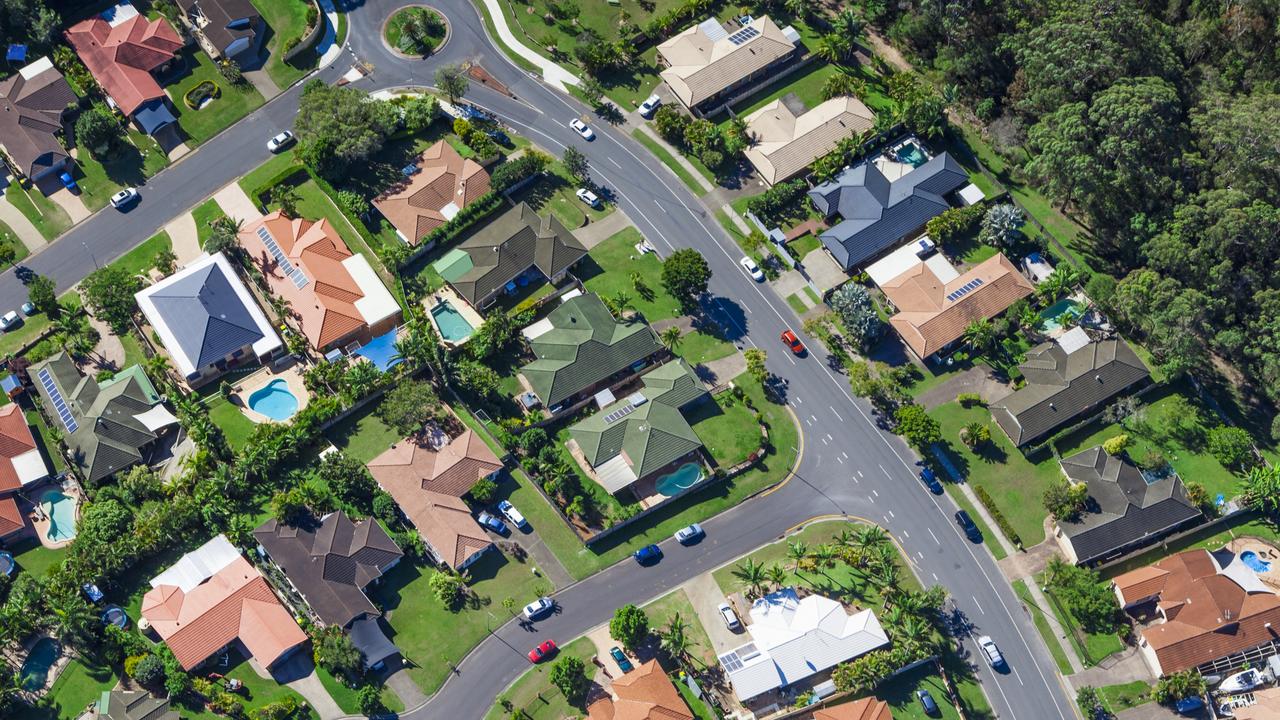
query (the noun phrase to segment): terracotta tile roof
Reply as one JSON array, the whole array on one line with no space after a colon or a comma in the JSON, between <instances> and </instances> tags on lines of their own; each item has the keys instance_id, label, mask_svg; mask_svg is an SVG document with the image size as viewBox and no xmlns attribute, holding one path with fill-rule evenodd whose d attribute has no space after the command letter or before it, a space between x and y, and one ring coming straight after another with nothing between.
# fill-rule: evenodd
<instances>
[{"instance_id":1,"label":"terracotta tile roof","mask_svg":"<svg viewBox=\"0 0 1280 720\"><path fill-rule=\"evenodd\" d=\"M1114 578L1112 582L1115 588L1119 591L1122 604L1128 605L1159 594L1163 589L1170 574L1168 570L1153 565L1137 569L1123 574Z\"/></svg>"},{"instance_id":2,"label":"terracotta tile roof","mask_svg":"<svg viewBox=\"0 0 1280 720\"><path fill-rule=\"evenodd\" d=\"M658 45L657 52L668 66L660 74L680 100L687 106L696 106L793 52L796 46L768 16L759 16L739 30L730 31L713 18L688 28Z\"/></svg>"},{"instance_id":3,"label":"terracotta tile roof","mask_svg":"<svg viewBox=\"0 0 1280 720\"><path fill-rule=\"evenodd\" d=\"M1235 720L1274 720L1280 717L1280 687L1273 687L1251 692L1253 693L1255 704L1246 707L1233 709Z\"/></svg>"},{"instance_id":4,"label":"terracotta tile roof","mask_svg":"<svg viewBox=\"0 0 1280 720\"><path fill-rule=\"evenodd\" d=\"M350 251L339 234L326 218L318 221L290 218L278 210L245 227L239 235L239 242L262 272L273 294L288 300L290 310L299 320L302 331L312 346L322 351L350 338L353 334L387 319L389 313L398 315L398 309L386 288L373 277L368 277L365 287L353 272L353 264L367 266L367 261ZM305 281L301 287L279 264L268 249L259 230L265 230L278 246L289 263L300 272ZM369 273L358 273L364 278Z\"/></svg>"},{"instance_id":5,"label":"terracotta tile roof","mask_svg":"<svg viewBox=\"0 0 1280 720\"><path fill-rule=\"evenodd\" d=\"M0 494L16 490L22 486L23 481L13 460L34 451L38 453L32 433L20 406L11 403L0 409Z\"/></svg>"},{"instance_id":6,"label":"terracotta tile roof","mask_svg":"<svg viewBox=\"0 0 1280 720\"><path fill-rule=\"evenodd\" d=\"M839 704L816 711L813 716L813 720L892 720L892 715L887 703L874 697L867 697L855 701Z\"/></svg>"},{"instance_id":7,"label":"terracotta tile roof","mask_svg":"<svg viewBox=\"0 0 1280 720\"><path fill-rule=\"evenodd\" d=\"M588 720L695 720L693 716L677 690L656 660L650 660L613 681L610 689L615 697L598 700L588 707Z\"/></svg>"},{"instance_id":8,"label":"terracotta tile roof","mask_svg":"<svg viewBox=\"0 0 1280 720\"><path fill-rule=\"evenodd\" d=\"M0 501L0 539L21 531L26 525L26 518L20 511L13 497L2 497Z\"/></svg>"},{"instance_id":9,"label":"terracotta tile roof","mask_svg":"<svg viewBox=\"0 0 1280 720\"><path fill-rule=\"evenodd\" d=\"M962 336L967 326L974 321L996 317L1016 301L1032 294L1035 288L1003 254L997 254L949 282L943 283L923 261L880 287L899 312L889 320L897 332L919 357L926 358ZM957 296L966 287L971 288Z\"/></svg>"},{"instance_id":10,"label":"terracotta tile roof","mask_svg":"<svg viewBox=\"0 0 1280 720\"><path fill-rule=\"evenodd\" d=\"M470 159L465 159L450 145L442 140L427 148L416 161L419 171L391 188L374 200L373 204L413 246L433 229L447 221L451 216L490 190L490 174L478 163Z\"/></svg>"},{"instance_id":11,"label":"terracotta tile roof","mask_svg":"<svg viewBox=\"0 0 1280 720\"><path fill-rule=\"evenodd\" d=\"M79 22L67 30L64 36L90 72L125 115L131 115L142 105L149 101L166 97L165 92L150 73L172 59L184 43L165 18L149 20L144 16L136 15L113 27L99 15Z\"/></svg>"},{"instance_id":12,"label":"terracotta tile roof","mask_svg":"<svg viewBox=\"0 0 1280 720\"><path fill-rule=\"evenodd\" d=\"M746 117L747 132L754 142L744 153L769 185L794 177L820 157L833 150L841 140L859 135L873 127L876 115L855 97L834 97L797 116L781 99L768 104Z\"/></svg>"},{"instance_id":13,"label":"terracotta tile roof","mask_svg":"<svg viewBox=\"0 0 1280 720\"><path fill-rule=\"evenodd\" d=\"M425 490L460 497L471 489L477 481L501 468L501 462L480 437L470 429L466 429L463 433L449 440L439 433L424 433L401 440L368 463L369 470L381 486L394 496Z\"/></svg>"},{"instance_id":14,"label":"terracotta tile roof","mask_svg":"<svg viewBox=\"0 0 1280 720\"><path fill-rule=\"evenodd\" d=\"M427 543L436 551L442 562L455 569L464 566L475 555L488 549L492 543L486 533L472 517L469 507L458 497L421 489L408 495L387 489Z\"/></svg>"}]
</instances>

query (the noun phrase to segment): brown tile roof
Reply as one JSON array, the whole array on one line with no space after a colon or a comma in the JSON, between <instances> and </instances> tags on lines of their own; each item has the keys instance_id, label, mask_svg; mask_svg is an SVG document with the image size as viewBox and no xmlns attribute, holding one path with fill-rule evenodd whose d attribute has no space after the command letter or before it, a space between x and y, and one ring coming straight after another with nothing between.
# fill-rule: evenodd
<instances>
[{"instance_id":1,"label":"brown tile roof","mask_svg":"<svg viewBox=\"0 0 1280 720\"><path fill-rule=\"evenodd\" d=\"M700 22L657 45L658 54L668 66L660 74L680 100L687 106L695 106L784 57L795 50L795 45L768 16L759 16L742 29L721 33L717 30L718 40L708 36ZM739 44L732 41L733 33L744 31L748 28L754 29L755 34Z\"/></svg>"},{"instance_id":2,"label":"brown tile roof","mask_svg":"<svg viewBox=\"0 0 1280 720\"><path fill-rule=\"evenodd\" d=\"M62 165L69 157L56 135L62 130L62 114L69 105L79 100L62 75L47 58L41 58L0 82L0 144L23 173L31 177L53 167Z\"/></svg>"},{"instance_id":3,"label":"brown tile roof","mask_svg":"<svg viewBox=\"0 0 1280 720\"><path fill-rule=\"evenodd\" d=\"M598 700L588 707L588 720L695 720L693 716L677 690L656 660L650 660L613 681L611 691L615 697Z\"/></svg>"},{"instance_id":4,"label":"brown tile roof","mask_svg":"<svg viewBox=\"0 0 1280 720\"><path fill-rule=\"evenodd\" d=\"M26 525L26 518L20 511L14 498L12 496L0 498L0 539L7 537L22 530Z\"/></svg>"},{"instance_id":5,"label":"brown tile roof","mask_svg":"<svg viewBox=\"0 0 1280 720\"><path fill-rule=\"evenodd\" d=\"M1153 565L1140 568L1123 574L1113 579L1112 583L1119 592L1122 604L1126 606L1157 595L1163 590L1170 574L1168 570Z\"/></svg>"},{"instance_id":6,"label":"brown tile roof","mask_svg":"<svg viewBox=\"0 0 1280 720\"><path fill-rule=\"evenodd\" d=\"M499 459L481 438L468 428L461 434L447 441L440 435L420 434L401 440L368 463L369 470L380 484L394 495L393 487L404 493L425 490L460 497L471 489L479 479L493 473L501 467Z\"/></svg>"},{"instance_id":7,"label":"brown tile roof","mask_svg":"<svg viewBox=\"0 0 1280 720\"><path fill-rule=\"evenodd\" d=\"M22 481L15 467L13 459L36 449L33 435L20 406L12 402L0 409L0 494L18 490L22 485Z\"/></svg>"},{"instance_id":8,"label":"brown tile roof","mask_svg":"<svg viewBox=\"0 0 1280 720\"><path fill-rule=\"evenodd\" d=\"M442 140L423 151L416 164L420 170L391 188L373 201L374 205L411 244L416 244L434 228L444 223L452 213L465 207L490 190L490 174L478 163L470 159L465 159L448 143ZM455 207L448 215L443 210L451 204Z\"/></svg>"},{"instance_id":9,"label":"brown tile roof","mask_svg":"<svg viewBox=\"0 0 1280 720\"><path fill-rule=\"evenodd\" d=\"M818 158L833 150L841 140L859 135L873 127L876 115L855 97L837 97L826 101L801 114L797 115L780 99L766 105L745 118L748 136L755 142L744 153L769 185L791 178L801 172Z\"/></svg>"},{"instance_id":10,"label":"brown tile roof","mask_svg":"<svg viewBox=\"0 0 1280 720\"><path fill-rule=\"evenodd\" d=\"M448 566L456 569L464 565L476 554L484 551L492 544L486 533L472 517L469 507L458 497L425 490L419 490L408 495L387 489L427 543L440 555L440 559Z\"/></svg>"},{"instance_id":11,"label":"brown tile roof","mask_svg":"<svg viewBox=\"0 0 1280 720\"><path fill-rule=\"evenodd\" d=\"M974 321L996 317L1016 301L1033 294L1034 288L1003 254L997 254L947 283L943 283L923 261L880 287L899 311L890 320L892 326L919 357L926 358L962 336L967 326ZM960 295L953 295L967 286L972 288Z\"/></svg>"},{"instance_id":12,"label":"brown tile roof","mask_svg":"<svg viewBox=\"0 0 1280 720\"><path fill-rule=\"evenodd\" d=\"M813 720L892 720L892 715L887 703L874 697L867 697L861 699L824 708L814 712Z\"/></svg>"},{"instance_id":13,"label":"brown tile roof","mask_svg":"<svg viewBox=\"0 0 1280 720\"><path fill-rule=\"evenodd\" d=\"M167 97L151 73L174 57L185 44L164 17L149 21L145 16L137 15L113 27L99 15L79 22L67 30L65 36L89 71L125 115L131 115L148 101Z\"/></svg>"}]
</instances>

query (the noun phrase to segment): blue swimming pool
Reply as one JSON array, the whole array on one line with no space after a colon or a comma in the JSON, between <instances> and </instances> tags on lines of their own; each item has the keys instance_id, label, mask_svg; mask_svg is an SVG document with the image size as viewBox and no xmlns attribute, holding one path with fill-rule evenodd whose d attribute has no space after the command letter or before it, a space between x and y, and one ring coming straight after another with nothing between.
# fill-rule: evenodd
<instances>
[{"instance_id":1,"label":"blue swimming pool","mask_svg":"<svg viewBox=\"0 0 1280 720\"><path fill-rule=\"evenodd\" d=\"M1058 301L1041 312L1041 330L1050 333L1072 324L1083 315L1085 308L1082 304L1075 300L1069 298Z\"/></svg>"},{"instance_id":2,"label":"blue swimming pool","mask_svg":"<svg viewBox=\"0 0 1280 720\"><path fill-rule=\"evenodd\" d=\"M276 421L283 421L288 419L296 413L299 407L298 399L290 390L285 380L277 378L251 394L248 399L248 405L251 409Z\"/></svg>"},{"instance_id":3,"label":"blue swimming pool","mask_svg":"<svg viewBox=\"0 0 1280 720\"><path fill-rule=\"evenodd\" d=\"M457 343L467 339L473 333L474 329L470 323L452 306L448 300L444 300L431 309L431 313L443 339L449 342Z\"/></svg>"},{"instance_id":4,"label":"blue swimming pool","mask_svg":"<svg viewBox=\"0 0 1280 720\"><path fill-rule=\"evenodd\" d=\"M1247 550L1239 554L1240 560L1247 566L1256 572L1261 573L1269 572L1271 568L1271 563L1260 558L1255 551Z\"/></svg>"},{"instance_id":5,"label":"blue swimming pool","mask_svg":"<svg viewBox=\"0 0 1280 720\"><path fill-rule=\"evenodd\" d=\"M699 482L702 477L701 467L696 463L686 463L671 473L658 478L655 484L657 492L668 497L676 495Z\"/></svg>"},{"instance_id":6,"label":"blue swimming pool","mask_svg":"<svg viewBox=\"0 0 1280 720\"><path fill-rule=\"evenodd\" d=\"M42 511L51 520L47 532L47 538L51 541L56 542L71 541L76 535L76 499L56 489L48 489L40 496L38 501Z\"/></svg>"},{"instance_id":7,"label":"blue swimming pool","mask_svg":"<svg viewBox=\"0 0 1280 720\"><path fill-rule=\"evenodd\" d=\"M899 161L910 165L913 167L919 167L929 160L921 148L916 143L908 143L898 150L897 155Z\"/></svg>"},{"instance_id":8,"label":"blue swimming pool","mask_svg":"<svg viewBox=\"0 0 1280 720\"><path fill-rule=\"evenodd\" d=\"M45 637L35 643L24 662L20 671L20 681L23 688L29 691L37 691L43 689L48 682L49 671L60 655L60 649L57 642L51 638Z\"/></svg>"}]
</instances>

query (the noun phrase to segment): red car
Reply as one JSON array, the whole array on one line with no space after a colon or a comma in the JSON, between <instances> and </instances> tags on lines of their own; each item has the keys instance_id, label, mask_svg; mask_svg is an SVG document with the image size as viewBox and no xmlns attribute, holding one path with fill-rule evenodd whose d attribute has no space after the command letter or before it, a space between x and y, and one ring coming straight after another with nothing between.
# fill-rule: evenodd
<instances>
[{"instance_id":1,"label":"red car","mask_svg":"<svg viewBox=\"0 0 1280 720\"><path fill-rule=\"evenodd\" d=\"M791 350L797 356L803 355L806 351L805 347L792 330L788 329L781 334L781 339Z\"/></svg>"},{"instance_id":2,"label":"red car","mask_svg":"<svg viewBox=\"0 0 1280 720\"><path fill-rule=\"evenodd\" d=\"M549 657L555 654L557 647L554 641L550 640L546 640L528 653L528 657L531 662L536 664Z\"/></svg>"}]
</instances>

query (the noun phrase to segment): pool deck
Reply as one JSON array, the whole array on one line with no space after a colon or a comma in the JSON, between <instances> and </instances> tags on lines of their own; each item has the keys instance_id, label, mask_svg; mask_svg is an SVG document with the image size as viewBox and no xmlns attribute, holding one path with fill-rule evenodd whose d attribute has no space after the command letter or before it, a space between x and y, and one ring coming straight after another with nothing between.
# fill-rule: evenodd
<instances>
[{"instance_id":1,"label":"pool deck","mask_svg":"<svg viewBox=\"0 0 1280 720\"><path fill-rule=\"evenodd\" d=\"M1079 324L1079 317L1083 316L1089 303L1088 298L1082 293L1077 293L1054 303L1051 307L1060 303L1073 303L1077 312L1076 317L1070 324L1057 326L1051 329L1045 329L1045 324L1050 320L1042 315L1043 321L1040 326L1040 332L1047 338L1054 339L1061 336ZM1065 310L1054 316L1055 318L1069 312Z\"/></svg>"},{"instance_id":2,"label":"pool deck","mask_svg":"<svg viewBox=\"0 0 1280 720\"><path fill-rule=\"evenodd\" d=\"M462 298L448 285L444 285L430 296L423 298L422 303L433 326L439 334L444 345L451 349L466 343L474 333L483 323L484 319L466 300ZM457 342L445 339L444 334L437 323L435 316L430 310L442 302L446 302L466 320L472 326L473 334Z\"/></svg>"},{"instance_id":3,"label":"pool deck","mask_svg":"<svg viewBox=\"0 0 1280 720\"><path fill-rule=\"evenodd\" d=\"M48 670L44 687L32 690L23 690L22 694L33 699L43 696L53 685L72 658L63 646L49 633L38 633L29 637L22 645L21 659L23 663L37 643L47 638L57 643L60 653ZM20 661L16 666L21 667Z\"/></svg>"},{"instance_id":4,"label":"pool deck","mask_svg":"<svg viewBox=\"0 0 1280 720\"><path fill-rule=\"evenodd\" d=\"M230 400L248 419L257 424L281 422L255 411L247 405L248 398L255 392L277 379L283 379L290 390L298 400L298 413L308 405L309 395L303 380L301 364L294 360L280 365L275 363L265 366L245 377L237 384L233 386Z\"/></svg>"},{"instance_id":5,"label":"pool deck","mask_svg":"<svg viewBox=\"0 0 1280 720\"><path fill-rule=\"evenodd\" d=\"M1277 592L1280 592L1280 551L1274 545L1252 537L1241 537L1231 540L1225 547L1237 555L1250 550L1256 553L1259 559L1264 562L1270 563L1270 570L1256 574L1263 583Z\"/></svg>"},{"instance_id":6,"label":"pool deck","mask_svg":"<svg viewBox=\"0 0 1280 720\"><path fill-rule=\"evenodd\" d=\"M81 517L81 507L84 498L79 487L73 482L69 482L62 486L54 483L41 487L36 494L30 496L35 502L35 506L29 516L36 534L42 546L48 549L60 549L70 544L74 538L54 541L48 535L51 524L51 520L44 512L40 506L39 499L50 490L57 490L74 499L76 503L75 514L77 524Z\"/></svg>"}]
</instances>

